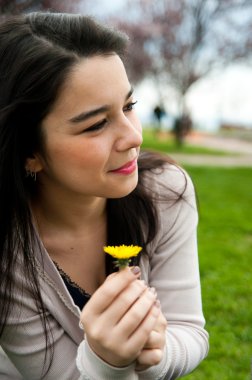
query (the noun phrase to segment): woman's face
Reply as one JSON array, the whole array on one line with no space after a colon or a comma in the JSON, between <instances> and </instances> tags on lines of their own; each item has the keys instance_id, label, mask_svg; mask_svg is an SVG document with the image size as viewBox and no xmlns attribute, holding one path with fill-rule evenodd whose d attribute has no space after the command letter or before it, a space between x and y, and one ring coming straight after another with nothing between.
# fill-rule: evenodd
<instances>
[{"instance_id":1,"label":"woman's face","mask_svg":"<svg viewBox=\"0 0 252 380\"><path fill-rule=\"evenodd\" d=\"M134 100L131 86L128 80L123 63L117 55L97 56L84 59L74 66L64 85L52 110L43 121L42 128L45 138L46 161L41 155L35 155L39 169L37 174L38 184L45 194L49 192L53 195L65 194L69 196L102 197L109 198L126 196L136 187L138 178L137 167L137 160L142 139L141 126L134 110Z\"/></svg>"}]
</instances>

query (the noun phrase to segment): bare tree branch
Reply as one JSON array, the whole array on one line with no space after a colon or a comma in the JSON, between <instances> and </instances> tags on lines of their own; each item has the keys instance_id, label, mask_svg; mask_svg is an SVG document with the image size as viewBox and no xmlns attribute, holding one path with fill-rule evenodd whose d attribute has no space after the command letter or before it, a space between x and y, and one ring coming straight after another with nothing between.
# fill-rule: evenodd
<instances>
[{"instance_id":1,"label":"bare tree branch","mask_svg":"<svg viewBox=\"0 0 252 380\"><path fill-rule=\"evenodd\" d=\"M187 92L190 86L216 66L226 65L237 60L247 60L251 57L252 35L252 0L156 0L128 0L127 11L127 22L119 23L131 37L132 43L130 50L129 66L133 78L139 81L147 72L156 78L159 76L173 87L183 97ZM135 10L132 14L131 9Z\"/></svg>"}]
</instances>

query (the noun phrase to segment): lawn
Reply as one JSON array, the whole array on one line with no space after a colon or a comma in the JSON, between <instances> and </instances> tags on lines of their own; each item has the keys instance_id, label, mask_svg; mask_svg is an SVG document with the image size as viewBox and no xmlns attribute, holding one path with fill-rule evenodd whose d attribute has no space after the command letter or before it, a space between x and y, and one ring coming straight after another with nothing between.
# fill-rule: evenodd
<instances>
[{"instance_id":1,"label":"lawn","mask_svg":"<svg viewBox=\"0 0 252 380\"><path fill-rule=\"evenodd\" d=\"M208 356L192 374L186 376L186 380L251 380L252 350L252 245L252 168L222 168L185 166L195 184L199 201L199 213L200 217L198 231L199 255L204 313L207 321L206 328L210 335L210 351ZM197 153L220 154L221 152L186 145L179 149L175 144L171 136L157 136L150 130L144 130L144 142L143 147L169 153L180 152L191 154Z\"/></svg>"},{"instance_id":2,"label":"lawn","mask_svg":"<svg viewBox=\"0 0 252 380\"><path fill-rule=\"evenodd\" d=\"M199 254L204 314L207 322L206 327L210 335L210 351L208 356L192 374L186 376L186 380L251 380L252 342L252 308L251 304L252 292L252 168L221 168L185 166L195 184L199 201L199 212L200 218L198 232ZM171 154L178 151L190 154L198 153L219 154L221 152L210 151L203 148L184 145L179 151L171 137L162 136L156 137L152 130L144 130L144 142L143 147L166 152Z\"/></svg>"},{"instance_id":3,"label":"lawn","mask_svg":"<svg viewBox=\"0 0 252 380\"><path fill-rule=\"evenodd\" d=\"M251 266L252 252L252 168L224 168L186 167L196 185L199 201L200 220L198 233L200 266L204 312L207 322L206 327L210 334L210 351L207 359L191 374L185 377L189 380L251 380L252 336L252 308L251 304L252 290L252 270Z\"/></svg>"},{"instance_id":4,"label":"lawn","mask_svg":"<svg viewBox=\"0 0 252 380\"><path fill-rule=\"evenodd\" d=\"M143 149L147 148L148 149L161 151L167 153L177 153L200 154L205 154L220 155L222 156L227 154L222 151L213 149L209 149L204 147L196 146L186 143L181 146L179 146L175 143L174 136L170 133L166 131L162 131L158 134L154 129L148 128L143 128L143 142L142 147Z\"/></svg>"}]
</instances>

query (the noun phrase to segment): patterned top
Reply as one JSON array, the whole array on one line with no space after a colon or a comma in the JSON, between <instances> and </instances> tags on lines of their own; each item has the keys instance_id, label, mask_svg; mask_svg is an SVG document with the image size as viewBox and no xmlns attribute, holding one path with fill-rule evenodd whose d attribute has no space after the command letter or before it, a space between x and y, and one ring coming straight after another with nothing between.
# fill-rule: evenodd
<instances>
[{"instance_id":1,"label":"patterned top","mask_svg":"<svg viewBox=\"0 0 252 380\"><path fill-rule=\"evenodd\" d=\"M91 297L91 295L82 288L75 282L72 280L70 276L61 269L57 263L57 262L53 261L56 267L64 282L64 283L68 290L76 306L77 305L81 311ZM105 256L106 264L106 275L108 275L114 271L113 259L108 255ZM133 264L133 259L132 262Z\"/></svg>"},{"instance_id":2,"label":"patterned top","mask_svg":"<svg viewBox=\"0 0 252 380\"><path fill-rule=\"evenodd\" d=\"M54 261L54 263L64 282L75 304L82 310L85 305L91 297L92 296L88 293L72 280L69 275L68 275L60 268L58 264Z\"/></svg>"}]
</instances>

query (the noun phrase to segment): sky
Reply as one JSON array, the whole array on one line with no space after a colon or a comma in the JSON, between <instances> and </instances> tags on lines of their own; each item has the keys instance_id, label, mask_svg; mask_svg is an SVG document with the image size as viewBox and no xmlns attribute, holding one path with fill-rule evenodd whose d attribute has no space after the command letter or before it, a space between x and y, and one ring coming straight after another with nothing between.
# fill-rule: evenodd
<instances>
[{"instance_id":1,"label":"sky","mask_svg":"<svg viewBox=\"0 0 252 380\"><path fill-rule=\"evenodd\" d=\"M105 14L109 14L116 13L121 10L123 3L125 3L125 0L100 0L96 2L95 2L91 0L91 5L90 9L91 9L93 14L97 17L101 17L102 18ZM84 2L83 4L83 8L80 2L80 11L86 11L87 8L88 10L88 6L85 6Z\"/></svg>"},{"instance_id":2,"label":"sky","mask_svg":"<svg viewBox=\"0 0 252 380\"><path fill-rule=\"evenodd\" d=\"M188 108L190 110L196 129L210 131L216 132L221 124L226 124L240 126L252 129L252 69L247 66L238 65L234 65L217 73L213 73L194 84L188 94L186 99ZM152 117L152 111L158 101L158 96L155 87L151 81L147 79L142 84L135 89L136 97L138 101L137 108L143 123L148 123ZM173 119L177 113L176 103L174 100L175 94L167 87L165 91L165 108L168 114L164 124L166 124L168 128L172 128Z\"/></svg>"},{"instance_id":3,"label":"sky","mask_svg":"<svg viewBox=\"0 0 252 380\"><path fill-rule=\"evenodd\" d=\"M192 113L194 118L201 127L204 125L206 129L216 129L221 124L234 124L238 126L244 126L252 129L252 67L241 65L233 65L218 73L212 74L198 82L191 89L187 97L187 103Z\"/></svg>"}]
</instances>

